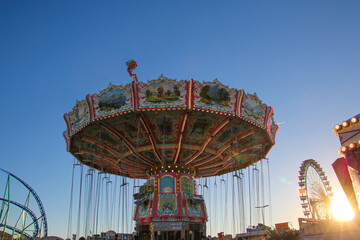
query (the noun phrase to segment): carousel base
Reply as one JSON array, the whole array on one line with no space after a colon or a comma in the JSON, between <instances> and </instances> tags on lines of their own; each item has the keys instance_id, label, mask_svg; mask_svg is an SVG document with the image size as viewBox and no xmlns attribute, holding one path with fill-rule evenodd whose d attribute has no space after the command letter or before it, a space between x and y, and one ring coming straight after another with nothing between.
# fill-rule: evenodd
<instances>
[{"instance_id":1,"label":"carousel base","mask_svg":"<svg viewBox=\"0 0 360 240\"><path fill-rule=\"evenodd\" d=\"M178 240L197 240L206 235L206 223L207 219L206 208L203 196L196 194L196 181L191 174L193 170L183 165L162 165L154 167L150 170L152 174L144 185L139 187L139 193L134 194L136 209L134 219L136 222L136 230L138 239L165 240L171 239ZM189 172L182 172L178 169L182 169Z\"/></svg>"},{"instance_id":2,"label":"carousel base","mask_svg":"<svg viewBox=\"0 0 360 240\"><path fill-rule=\"evenodd\" d=\"M137 225L136 229L137 231L137 235L135 239L140 240L197 240L201 240L205 236L206 232L206 223L197 223L175 222L155 222L153 223L145 224L141 224Z\"/></svg>"}]
</instances>

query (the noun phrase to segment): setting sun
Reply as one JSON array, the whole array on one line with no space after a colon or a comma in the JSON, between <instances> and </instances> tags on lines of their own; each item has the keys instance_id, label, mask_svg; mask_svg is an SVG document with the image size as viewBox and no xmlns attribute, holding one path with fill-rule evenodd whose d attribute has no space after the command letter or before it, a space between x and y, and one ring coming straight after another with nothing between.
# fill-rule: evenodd
<instances>
[{"instance_id":1,"label":"setting sun","mask_svg":"<svg viewBox=\"0 0 360 240\"><path fill-rule=\"evenodd\" d=\"M343 194L335 197L333 202L331 204L331 211L334 218L340 220L352 220L354 217L354 213L351 208L351 206L346 197L344 194Z\"/></svg>"}]
</instances>

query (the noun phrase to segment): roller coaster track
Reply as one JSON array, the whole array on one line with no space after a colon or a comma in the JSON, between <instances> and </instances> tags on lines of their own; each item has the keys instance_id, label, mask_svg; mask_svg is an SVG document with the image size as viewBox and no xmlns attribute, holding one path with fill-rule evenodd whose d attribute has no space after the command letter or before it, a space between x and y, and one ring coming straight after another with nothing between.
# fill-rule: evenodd
<instances>
[{"instance_id":1,"label":"roller coaster track","mask_svg":"<svg viewBox=\"0 0 360 240\"><path fill-rule=\"evenodd\" d=\"M34 237L36 237L38 235L39 231L39 227L37 221L38 220L36 216L32 210L21 204L17 202L10 200L2 198L0 198L0 201L7 202L8 202L22 209L28 213L31 217L33 221L34 227ZM20 233L22 232L19 229ZM13 230L15 229L10 229ZM6 227L8 227L7 225Z\"/></svg>"},{"instance_id":2,"label":"roller coaster track","mask_svg":"<svg viewBox=\"0 0 360 240\"><path fill-rule=\"evenodd\" d=\"M0 170L16 179L17 180L21 183L31 192L35 199L39 208L41 214L40 219L42 216L43 220L44 232L44 236L47 236L48 232L47 221L46 214L42 203L39 197L32 187L30 186L25 182L21 179L9 172L5 170L0 168ZM7 228L9 227L7 226L6 226ZM6 201L8 201L7 199Z\"/></svg>"},{"instance_id":3,"label":"roller coaster track","mask_svg":"<svg viewBox=\"0 0 360 240\"><path fill-rule=\"evenodd\" d=\"M5 227L13 231L15 230L15 232L16 232L23 235L28 239L34 239L32 236L26 233L22 233L22 230L20 230L8 225L5 225ZM0 227L3 227L4 225L5 224L0 224Z\"/></svg>"}]
</instances>

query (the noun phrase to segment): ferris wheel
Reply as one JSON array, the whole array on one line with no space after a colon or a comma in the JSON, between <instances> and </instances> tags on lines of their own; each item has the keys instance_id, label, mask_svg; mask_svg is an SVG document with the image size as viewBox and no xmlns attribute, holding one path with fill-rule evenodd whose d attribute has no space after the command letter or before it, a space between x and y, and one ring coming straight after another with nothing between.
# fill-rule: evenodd
<instances>
[{"instance_id":1,"label":"ferris wheel","mask_svg":"<svg viewBox=\"0 0 360 240\"><path fill-rule=\"evenodd\" d=\"M304 214L308 218L312 218L318 220L326 220L330 219L331 215L330 210L330 203L332 200L333 194L331 189L330 184L323 170L320 166L314 159L309 159L302 162L299 173L299 185L300 199L302 202L302 206Z\"/></svg>"}]
</instances>

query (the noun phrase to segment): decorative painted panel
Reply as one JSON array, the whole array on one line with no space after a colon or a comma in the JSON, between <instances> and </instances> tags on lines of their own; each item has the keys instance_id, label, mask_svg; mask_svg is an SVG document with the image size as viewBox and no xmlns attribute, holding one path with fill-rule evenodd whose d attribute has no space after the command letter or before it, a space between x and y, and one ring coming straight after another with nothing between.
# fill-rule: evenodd
<instances>
[{"instance_id":1,"label":"decorative painted panel","mask_svg":"<svg viewBox=\"0 0 360 240\"><path fill-rule=\"evenodd\" d=\"M182 212L180 210L179 212L178 195L179 194L158 194L158 196L157 207L156 212L158 216L165 216L163 215L170 216L175 216Z\"/></svg>"},{"instance_id":2,"label":"decorative painted panel","mask_svg":"<svg viewBox=\"0 0 360 240\"><path fill-rule=\"evenodd\" d=\"M173 147L175 148L177 146L162 145L164 146L159 145L162 147L159 152L160 152L161 158L167 162L171 162L173 160L175 153L175 149L170 148Z\"/></svg>"},{"instance_id":3,"label":"decorative painted panel","mask_svg":"<svg viewBox=\"0 0 360 240\"><path fill-rule=\"evenodd\" d=\"M241 106L241 117L263 128L265 128L266 115L267 111L267 106L264 104L262 102L257 96L256 93L252 95L250 94L245 94L242 101Z\"/></svg>"},{"instance_id":4,"label":"decorative painted panel","mask_svg":"<svg viewBox=\"0 0 360 240\"><path fill-rule=\"evenodd\" d=\"M152 80L146 83L142 82L138 82L138 97L137 101L139 110L151 109L168 108L187 108L187 90L188 82L184 80L178 81L175 79L170 79L161 75L158 79Z\"/></svg>"},{"instance_id":5,"label":"decorative painted panel","mask_svg":"<svg viewBox=\"0 0 360 240\"><path fill-rule=\"evenodd\" d=\"M78 101L73 109L68 115L69 121L70 119L71 135L72 135L79 131L82 128L90 122L90 117L88 104L87 104L86 100L81 100L83 101Z\"/></svg>"},{"instance_id":6,"label":"decorative painted panel","mask_svg":"<svg viewBox=\"0 0 360 240\"><path fill-rule=\"evenodd\" d=\"M145 195L141 203L138 205L137 210L137 215L136 219L145 218L150 216L150 211L152 203L152 194L147 194L149 195Z\"/></svg>"},{"instance_id":7,"label":"decorative painted panel","mask_svg":"<svg viewBox=\"0 0 360 240\"><path fill-rule=\"evenodd\" d=\"M170 176L163 176L160 180L160 193L170 193L175 192L175 182L174 177Z\"/></svg>"},{"instance_id":8,"label":"decorative painted panel","mask_svg":"<svg viewBox=\"0 0 360 240\"><path fill-rule=\"evenodd\" d=\"M272 114L270 118L270 119L269 123L270 129L269 133L272 140L273 144L275 144L275 140L277 132L279 128L279 126L275 123L274 119L274 115Z\"/></svg>"},{"instance_id":9,"label":"decorative painted panel","mask_svg":"<svg viewBox=\"0 0 360 240\"><path fill-rule=\"evenodd\" d=\"M151 148L150 150L141 152L141 155L145 157L145 158L152 159L156 159L156 156L153 150Z\"/></svg>"},{"instance_id":10,"label":"decorative painted panel","mask_svg":"<svg viewBox=\"0 0 360 240\"><path fill-rule=\"evenodd\" d=\"M141 195L145 195L150 194L154 192L154 188L153 184L150 184L149 182L141 186L140 187L139 194Z\"/></svg>"},{"instance_id":11,"label":"decorative painted panel","mask_svg":"<svg viewBox=\"0 0 360 240\"><path fill-rule=\"evenodd\" d=\"M220 122L224 120L225 116L216 114L212 114L210 118L209 113L201 112L193 112L191 117L188 123L186 135L186 137L184 141L186 143L190 143L199 144L199 145L209 137L209 133L210 133L218 126Z\"/></svg>"},{"instance_id":12,"label":"decorative painted panel","mask_svg":"<svg viewBox=\"0 0 360 240\"><path fill-rule=\"evenodd\" d=\"M235 115L236 105L237 100L236 96L237 91L222 84L216 80L212 82L207 82L201 83L197 81L194 81L194 109L203 109L212 111L220 113L224 113L231 114Z\"/></svg>"},{"instance_id":13,"label":"decorative painted panel","mask_svg":"<svg viewBox=\"0 0 360 240\"><path fill-rule=\"evenodd\" d=\"M355 123L351 127L340 132L339 130L339 139L342 147L343 146L347 147L352 143L359 143L360 141L360 128L359 123L357 127Z\"/></svg>"},{"instance_id":14,"label":"decorative painted panel","mask_svg":"<svg viewBox=\"0 0 360 240\"><path fill-rule=\"evenodd\" d=\"M148 138L140 122L135 121L135 119L137 120L136 116L133 114L129 114L116 118L107 119L106 121L112 125L116 130L120 131L123 135L128 141L133 143L133 146L137 147L148 144Z\"/></svg>"},{"instance_id":15,"label":"decorative painted panel","mask_svg":"<svg viewBox=\"0 0 360 240\"><path fill-rule=\"evenodd\" d=\"M64 131L63 133L63 137L64 137L66 143L66 147L67 151L69 151L70 143L70 139L68 133L68 131Z\"/></svg>"},{"instance_id":16,"label":"decorative painted panel","mask_svg":"<svg viewBox=\"0 0 360 240\"><path fill-rule=\"evenodd\" d=\"M111 82L107 89L102 90L99 94L92 95L92 99L95 119L99 119L104 117L121 113L128 112L133 110L132 97L132 88L130 83L124 86L120 85L112 85Z\"/></svg>"},{"instance_id":17,"label":"decorative painted panel","mask_svg":"<svg viewBox=\"0 0 360 240\"><path fill-rule=\"evenodd\" d=\"M180 154L180 161L178 162L182 163L190 156L196 153L197 151L195 150L200 150L200 147L199 147L196 149L190 149L193 147L189 145L188 146L184 146L183 144L183 148Z\"/></svg>"},{"instance_id":18,"label":"decorative painted panel","mask_svg":"<svg viewBox=\"0 0 360 240\"><path fill-rule=\"evenodd\" d=\"M192 194L194 193L193 188L193 182L191 178L184 176L185 177L181 177L180 180L181 188L181 192L189 193Z\"/></svg>"},{"instance_id":19,"label":"decorative painted panel","mask_svg":"<svg viewBox=\"0 0 360 240\"><path fill-rule=\"evenodd\" d=\"M203 217L205 216L203 207L204 201L198 201L194 200L194 196L195 197L199 198L195 195L191 194L184 194L185 201L186 205L186 212L189 217Z\"/></svg>"},{"instance_id":20,"label":"decorative painted panel","mask_svg":"<svg viewBox=\"0 0 360 240\"><path fill-rule=\"evenodd\" d=\"M271 117L273 116L273 108L271 106L267 106L266 113L265 126L268 132L269 132L271 127L270 126Z\"/></svg>"},{"instance_id":21,"label":"decorative painted panel","mask_svg":"<svg viewBox=\"0 0 360 240\"><path fill-rule=\"evenodd\" d=\"M154 134L154 136L159 144L165 144L171 142L176 142L178 134L177 133L177 129L178 125L182 118L182 115L178 113L180 112L178 111L170 111L165 115L161 112L146 112L147 120L151 125L151 128Z\"/></svg>"},{"instance_id":22,"label":"decorative painted panel","mask_svg":"<svg viewBox=\"0 0 360 240\"><path fill-rule=\"evenodd\" d=\"M215 148L219 149L235 141L240 141L241 139L242 134L250 128L244 124L239 123L241 124L237 125L233 124L229 126L229 125L216 135L216 136L212 142L211 140L210 146L211 148Z\"/></svg>"},{"instance_id":23,"label":"decorative painted panel","mask_svg":"<svg viewBox=\"0 0 360 240\"><path fill-rule=\"evenodd\" d=\"M190 123L192 128L191 129L188 133L187 131L188 136L189 137L185 139L192 143L199 143L205 140L207 133L210 128L214 123L214 119L207 117L203 116L205 117L193 118L191 119Z\"/></svg>"}]
</instances>

